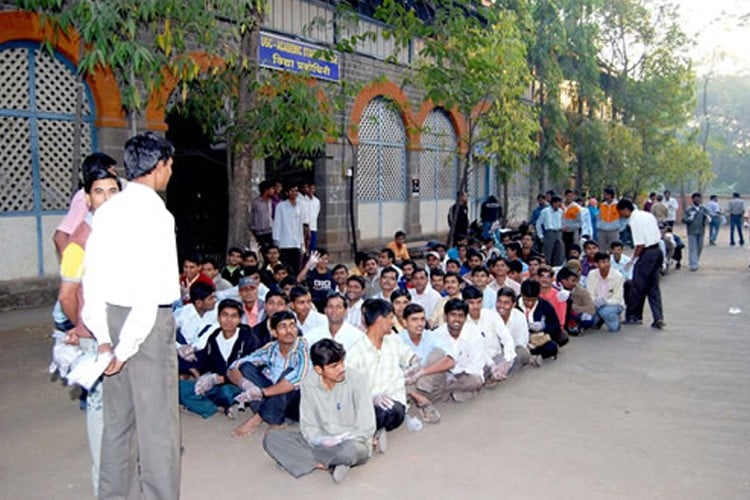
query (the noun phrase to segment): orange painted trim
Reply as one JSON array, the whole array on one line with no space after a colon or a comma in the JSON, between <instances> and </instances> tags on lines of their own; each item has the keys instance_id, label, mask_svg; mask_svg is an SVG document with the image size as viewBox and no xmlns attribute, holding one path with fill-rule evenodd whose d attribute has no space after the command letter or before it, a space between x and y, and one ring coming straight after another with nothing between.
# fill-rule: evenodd
<instances>
[{"instance_id":1,"label":"orange painted trim","mask_svg":"<svg viewBox=\"0 0 750 500\"><path fill-rule=\"evenodd\" d=\"M77 66L79 62L79 37L77 33L66 35L61 33L55 34L54 30L48 25L42 26L39 15L35 13L20 11L0 12L0 44L13 41L29 41L40 43L51 39L53 48L72 63ZM93 74L87 74L85 79L91 91L96 110L95 125L98 127L127 128L127 120L123 111L120 90L114 75L109 68L97 68Z\"/></svg>"},{"instance_id":2,"label":"orange painted trim","mask_svg":"<svg viewBox=\"0 0 750 500\"><path fill-rule=\"evenodd\" d=\"M456 107L449 110L439 105L436 105L431 99L423 102L419 111L416 117L416 121L419 125L418 134L418 139L421 144L421 136L425 121L429 113L434 109L441 108L447 114L456 135L459 153L464 154L468 151L466 140L468 130L466 121L463 116Z\"/></svg>"},{"instance_id":3,"label":"orange painted trim","mask_svg":"<svg viewBox=\"0 0 750 500\"><path fill-rule=\"evenodd\" d=\"M390 80L372 83L361 90L356 97L349 118L349 126L347 129L347 136L353 145L359 145L358 130L358 126L361 120L364 110L371 100L377 97L385 97L395 102L399 107L400 113L405 129L408 149L414 148L419 146L419 139L418 128L408 98L401 88Z\"/></svg>"},{"instance_id":4,"label":"orange painted trim","mask_svg":"<svg viewBox=\"0 0 750 500\"><path fill-rule=\"evenodd\" d=\"M153 130L166 131L168 127L165 121L166 117L166 105L172 93L179 83L179 78L172 72L165 68L162 72L163 79L159 88L154 90L149 97L145 112L146 125L148 129ZM225 65L225 60L218 56L209 54L203 51L195 51L187 54L200 68L201 72L205 72L213 68L223 68Z\"/></svg>"}]
</instances>

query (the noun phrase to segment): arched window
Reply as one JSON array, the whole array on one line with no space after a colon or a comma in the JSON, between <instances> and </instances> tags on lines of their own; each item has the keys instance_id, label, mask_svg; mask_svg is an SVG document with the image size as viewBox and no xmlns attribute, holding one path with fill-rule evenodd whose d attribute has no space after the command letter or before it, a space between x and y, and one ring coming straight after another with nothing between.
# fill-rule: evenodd
<instances>
[{"instance_id":1,"label":"arched window","mask_svg":"<svg viewBox=\"0 0 750 500\"><path fill-rule=\"evenodd\" d=\"M369 102L362 114L358 130L359 139L357 173L357 193L359 201L358 216L358 224L362 240L389 237L404 226L406 211L406 134L401 116L392 102L381 97L378 97Z\"/></svg>"},{"instance_id":2,"label":"arched window","mask_svg":"<svg viewBox=\"0 0 750 500\"><path fill-rule=\"evenodd\" d=\"M457 141L453 125L445 112L440 109L434 109L428 114L424 122L421 141L423 149L420 155L419 173L420 183L420 221L423 232L430 233L448 231L447 216L449 208L455 201L457 186Z\"/></svg>"}]
</instances>

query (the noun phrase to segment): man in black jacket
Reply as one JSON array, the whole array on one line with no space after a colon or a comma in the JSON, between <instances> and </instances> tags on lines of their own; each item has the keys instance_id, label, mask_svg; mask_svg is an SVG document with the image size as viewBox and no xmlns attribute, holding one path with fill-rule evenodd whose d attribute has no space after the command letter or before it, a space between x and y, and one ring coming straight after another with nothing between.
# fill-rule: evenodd
<instances>
[{"instance_id":1,"label":"man in black jacket","mask_svg":"<svg viewBox=\"0 0 750 500\"><path fill-rule=\"evenodd\" d=\"M226 380L225 374L230 364L236 360L253 352L267 343L254 335L250 327L240 323L243 305L232 299L223 299L218 306L218 318L220 327L210 334L205 348L197 352L197 368L201 375L197 380L181 380L179 388L179 402L189 410L207 419L220 409L224 410L228 417L235 418L232 410L234 399L241 391L238 387Z\"/></svg>"},{"instance_id":2,"label":"man in black jacket","mask_svg":"<svg viewBox=\"0 0 750 500\"><path fill-rule=\"evenodd\" d=\"M459 240L466 238L468 235L469 227L468 204L468 197L466 192L459 192L457 195L458 202L450 207L448 217L448 223L451 230L453 247L455 246Z\"/></svg>"}]
</instances>

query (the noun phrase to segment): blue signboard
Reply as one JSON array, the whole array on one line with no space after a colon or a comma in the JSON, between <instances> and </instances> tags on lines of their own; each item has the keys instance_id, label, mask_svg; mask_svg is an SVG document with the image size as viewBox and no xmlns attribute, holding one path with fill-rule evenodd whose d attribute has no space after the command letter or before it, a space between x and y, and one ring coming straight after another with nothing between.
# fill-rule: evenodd
<instances>
[{"instance_id":1,"label":"blue signboard","mask_svg":"<svg viewBox=\"0 0 750 500\"><path fill-rule=\"evenodd\" d=\"M319 52L325 48L269 33L261 32L258 53L259 66L298 73L307 73L316 78L337 82L339 81L339 73L338 54L334 53L328 58L323 58L329 54L320 56Z\"/></svg>"}]
</instances>

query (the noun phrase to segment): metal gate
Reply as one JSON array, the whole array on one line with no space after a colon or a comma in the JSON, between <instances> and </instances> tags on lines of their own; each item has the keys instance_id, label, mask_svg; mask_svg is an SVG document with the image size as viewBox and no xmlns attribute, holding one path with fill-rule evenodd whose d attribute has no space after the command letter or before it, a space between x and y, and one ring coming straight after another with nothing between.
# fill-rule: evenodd
<instances>
[{"instance_id":1,"label":"metal gate","mask_svg":"<svg viewBox=\"0 0 750 500\"><path fill-rule=\"evenodd\" d=\"M51 54L37 44L22 42L11 42L0 46L0 232L3 236L3 250L0 254L0 279L10 279L57 273L58 266L51 237L61 217L66 212L74 188L72 178L76 86L75 67L58 53ZM81 144L82 158L95 149L94 105L89 89L85 87L83 103L83 122Z\"/></svg>"},{"instance_id":2,"label":"metal gate","mask_svg":"<svg viewBox=\"0 0 750 500\"><path fill-rule=\"evenodd\" d=\"M420 183L420 221L423 232L428 233L434 233L448 231L447 216L449 208L455 201L457 186L458 167L457 154L457 142L454 129L446 113L442 110L437 109L430 112L424 122L422 133L422 151L420 155L419 173Z\"/></svg>"}]
</instances>

